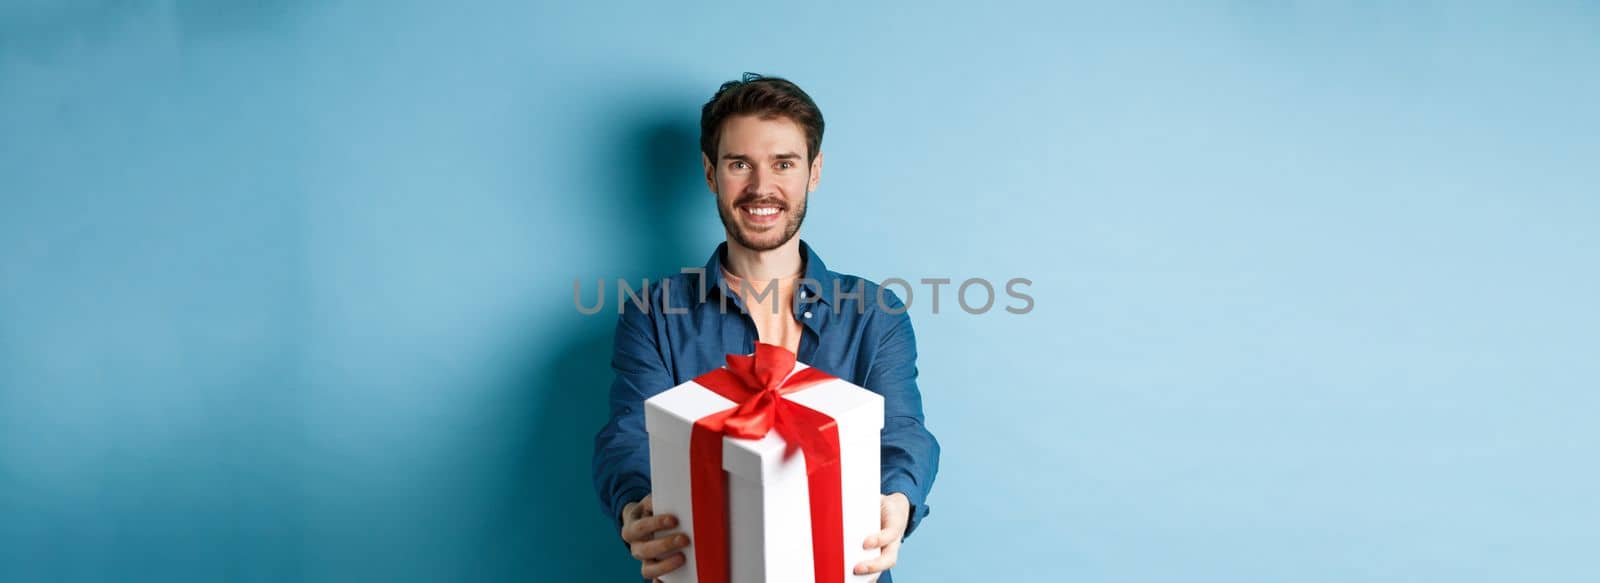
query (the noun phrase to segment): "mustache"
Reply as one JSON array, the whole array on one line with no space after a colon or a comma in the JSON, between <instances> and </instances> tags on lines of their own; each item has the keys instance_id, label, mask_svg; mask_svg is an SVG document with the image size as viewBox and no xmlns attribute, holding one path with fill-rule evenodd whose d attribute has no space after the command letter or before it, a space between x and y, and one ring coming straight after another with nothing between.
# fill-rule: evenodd
<instances>
[{"instance_id":1,"label":"mustache","mask_svg":"<svg viewBox=\"0 0 1600 583\"><path fill-rule=\"evenodd\" d=\"M731 205L736 208L747 205L768 205L775 206L786 211L788 206L785 200L778 198L766 197L764 198L758 195L745 195L735 200Z\"/></svg>"}]
</instances>

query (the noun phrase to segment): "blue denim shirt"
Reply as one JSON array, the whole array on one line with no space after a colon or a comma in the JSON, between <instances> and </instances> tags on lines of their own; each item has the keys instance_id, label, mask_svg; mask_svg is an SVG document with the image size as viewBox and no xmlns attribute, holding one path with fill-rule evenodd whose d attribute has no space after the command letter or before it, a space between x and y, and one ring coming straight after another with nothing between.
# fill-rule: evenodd
<instances>
[{"instance_id":1,"label":"blue denim shirt","mask_svg":"<svg viewBox=\"0 0 1600 583\"><path fill-rule=\"evenodd\" d=\"M650 493L649 453L643 413L646 399L725 364L725 355L752 353L758 333L735 290L726 290L721 272L727 243L718 246L701 273L680 273L649 285L646 310L627 300L617 322L612 367L616 376L610 388L610 418L594 439L593 483L607 516L618 522L623 507ZM908 535L929 512L926 501L938 468L939 444L925 426L921 398L916 382L916 346L910 319L901 300L889 291L866 279L829 271L810 246L801 241L804 269L792 311L803 325L798 360L884 396L885 420L881 436L881 492L905 494L912 504ZM766 283L751 283L760 290Z\"/></svg>"}]
</instances>

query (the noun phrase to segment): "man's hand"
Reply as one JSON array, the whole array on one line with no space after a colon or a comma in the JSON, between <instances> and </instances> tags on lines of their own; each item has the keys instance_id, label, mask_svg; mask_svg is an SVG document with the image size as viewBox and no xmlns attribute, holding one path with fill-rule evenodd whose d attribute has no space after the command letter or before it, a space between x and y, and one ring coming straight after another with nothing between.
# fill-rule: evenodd
<instances>
[{"instance_id":1,"label":"man's hand","mask_svg":"<svg viewBox=\"0 0 1600 583\"><path fill-rule=\"evenodd\" d=\"M910 507L909 499L903 494L898 492L881 497L881 518L882 530L868 537L863 544L864 549L879 548L881 554L876 558L862 562L855 566L854 573L858 575L881 573L895 565L903 536L909 519ZM877 581L877 577L873 577L871 581Z\"/></svg>"},{"instance_id":2,"label":"man's hand","mask_svg":"<svg viewBox=\"0 0 1600 583\"><path fill-rule=\"evenodd\" d=\"M641 577L653 580L682 566L687 560L680 550L689 544L688 535L681 533L668 537L656 538L656 532L676 527L679 521L671 514L654 515L652 496L648 495L639 502L627 504L623 509L621 536L629 545L632 556L641 561Z\"/></svg>"}]
</instances>

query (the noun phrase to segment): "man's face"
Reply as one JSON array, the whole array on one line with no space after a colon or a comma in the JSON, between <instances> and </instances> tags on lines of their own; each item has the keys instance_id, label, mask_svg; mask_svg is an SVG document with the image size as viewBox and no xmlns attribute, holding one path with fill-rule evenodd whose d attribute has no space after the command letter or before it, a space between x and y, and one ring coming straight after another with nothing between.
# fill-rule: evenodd
<instances>
[{"instance_id":1,"label":"man's face","mask_svg":"<svg viewBox=\"0 0 1600 583\"><path fill-rule=\"evenodd\" d=\"M798 232L805 216L808 191L814 189L820 178L822 159L820 153L808 163L806 134L799 125L784 117L765 119L752 115L731 117L724 121L718 149L718 160L703 159L709 188L716 194L719 214L731 241L752 250L763 251L775 249L790 241Z\"/></svg>"}]
</instances>

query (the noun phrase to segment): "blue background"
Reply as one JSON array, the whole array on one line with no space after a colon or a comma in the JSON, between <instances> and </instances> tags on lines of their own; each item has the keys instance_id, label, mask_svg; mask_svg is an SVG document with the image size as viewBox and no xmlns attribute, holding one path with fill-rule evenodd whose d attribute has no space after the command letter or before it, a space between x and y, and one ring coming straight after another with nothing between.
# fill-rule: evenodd
<instances>
[{"instance_id":1,"label":"blue background","mask_svg":"<svg viewBox=\"0 0 1600 583\"><path fill-rule=\"evenodd\" d=\"M835 269L871 277L1032 278L1033 313L966 315L946 287L936 316L924 285L912 297L928 422L945 446L931 517L903 550L903 581L1599 581L1599 358L1600 9L1591 3L1178 3L1135 6L756 4L535 6L531 3L6 1L0 16L0 580L628 580L634 570L588 486L590 439L602 421L613 312L586 318L573 309L572 282L658 275L700 264L722 235L699 173L697 110L719 83L748 70L784 75L803 85L825 110L827 167L803 234Z\"/></svg>"}]
</instances>

